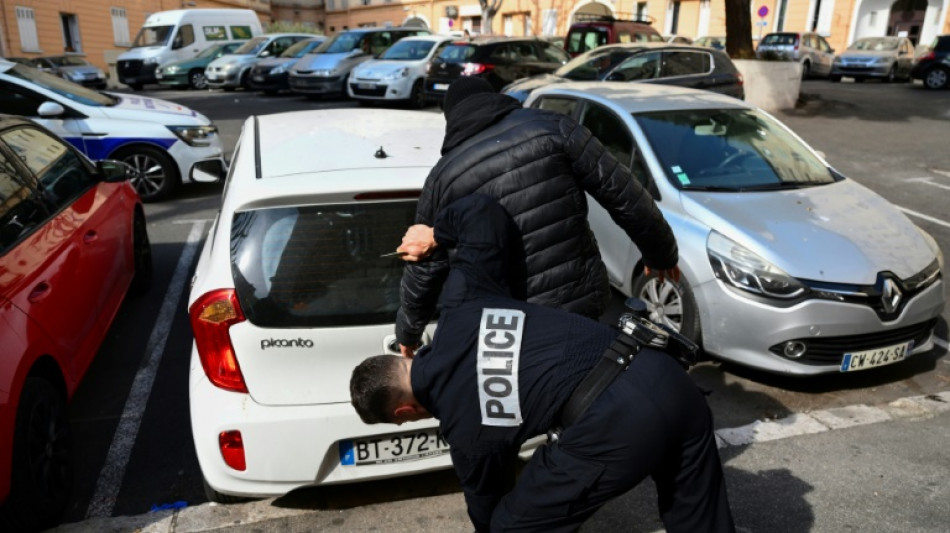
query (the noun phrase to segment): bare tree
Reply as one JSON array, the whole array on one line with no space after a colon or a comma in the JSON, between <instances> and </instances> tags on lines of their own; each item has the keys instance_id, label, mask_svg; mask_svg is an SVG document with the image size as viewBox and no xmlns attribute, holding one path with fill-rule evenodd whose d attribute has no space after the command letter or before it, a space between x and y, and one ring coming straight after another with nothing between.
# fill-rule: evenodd
<instances>
[{"instance_id":1,"label":"bare tree","mask_svg":"<svg viewBox=\"0 0 950 533\"><path fill-rule=\"evenodd\" d=\"M755 57L752 41L751 14L751 0L725 0L726 18L726 50L729 56L736 59L749 59Z\"/></svg>"},{"instance_id":2,"label":"bare tree","mask_svg":"<svg viewBox=\"0 0 950 533\"><path fill-rule=\"evenodd\" d=\"M479 0L482 12L482 34L492 34L493 32L492 26L493 18L500 8L503 0Z\"/></svg>"}]
</instances>

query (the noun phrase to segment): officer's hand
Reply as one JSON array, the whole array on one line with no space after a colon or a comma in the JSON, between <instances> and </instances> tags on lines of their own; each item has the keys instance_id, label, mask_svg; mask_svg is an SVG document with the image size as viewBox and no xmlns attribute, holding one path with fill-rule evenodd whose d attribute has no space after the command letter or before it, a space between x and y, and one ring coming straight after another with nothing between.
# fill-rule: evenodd
<instances>
[{"instance_id":1,"label":"officer's hand","mask_svg":"<svg viewBox=\"0 0 950 533\"><path fill-rule=\"evenodd\" d=\"M400 344L400 351L403 357L410 359L414 357L416 347L411 347L404 345Z\"/></svg>"},{"instance_id":2,"label":"officer's hand","mask_svg":"<svg viewBox=\"0 0 950 533\"><path fill-rule=\"evenodd\" d=\"M655 272L658 280L661 285L668 277L673 283L678 283L681 277L681 273L677 265L672 268L664 270L654 270L647 266L644 266L644 275L648 276Z\"/></svg>"},{"instance_id":3,"label":"officer's hand","mask_svg":"<svg viewBox=\"0 0 950 533\"><path fill-rule=\"evenodd\" d=\"M417 261L431 254L433 249L437 246L434 237L434 231L432 227L422 224L417 224L408 228L402 240L402 244L397 248L397 252L401 252L406 253L401 258L406 261Z\"/></svg>"}]
</instances>

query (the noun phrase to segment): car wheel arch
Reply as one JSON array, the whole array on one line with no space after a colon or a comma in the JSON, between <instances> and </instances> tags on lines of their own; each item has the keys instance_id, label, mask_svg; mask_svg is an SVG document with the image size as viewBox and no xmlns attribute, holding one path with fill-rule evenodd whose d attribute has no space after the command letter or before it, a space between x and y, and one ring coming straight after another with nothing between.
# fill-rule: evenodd
<instances>
[{"instance_id":1,"label":"car wheel arch","mask_svg":"<svg viewBox=\"0 0 950 533\"><path fill-rule=\"evenodd\" d=\"M137 150L144 150L144 152L154 151L162 157L168 159L168 171L170 172L171 182L167 191L168 194L182 184L182 177L176 160L164 147L158 144L144 141L135 141L118 146L109 154L108 158L121 160L127 153L133 153ZM167 196L167 193L162 193L161 197Z\"/></svg>"}]
</instances>

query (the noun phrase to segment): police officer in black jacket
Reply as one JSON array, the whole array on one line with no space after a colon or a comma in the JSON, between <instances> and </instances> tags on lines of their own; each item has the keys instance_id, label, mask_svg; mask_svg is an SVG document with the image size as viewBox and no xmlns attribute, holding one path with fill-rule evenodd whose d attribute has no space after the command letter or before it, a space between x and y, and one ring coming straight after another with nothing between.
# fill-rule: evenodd
<instances>
[{"instance_id":1,"label":"police officer in black jacket","mask_svg":"<svg viewBox=\"0 0 950 533\"><path fill-rule=\"evenodd\" d=\"M615 329L576 314L511 299L508 243L514 234L509 216L491 197L475 195L460 199L442 211L433 228L422 225L412 226L399 249L411 260L423 258L435 248L450 249L451 267L441 299L443 308L432 344L421 348L413 359L388 354L369 358L355 369L351 380L352 403L365 423L397 423L436 417L451 449L452 461L463 488L471 520L478 531L573 531L610 499L631 489L649 475L656 482L660 515L668 532L734 531L710 412L703 396L680 365L669 354L643 348L628 368L615 378L573 425L564 428L557 441L540 447L515 483L517 452L526 440L559 425L559 414L569 396L619 334Z\"/></svg>"},{"instance_id":2,"label":"police officer in black jacket","mask_svg":"<svg viewBox=\"0 0 950 533\"><path fill-rule=\"evenodd\" d=\"M674 235L650 195L632 175L627 162L619 163L589 131L569 116L546 110L522 107L516 99L495 92L485 79L464 76L452 83L445 96L446 133L440 160L430 172L419 199L415 223L431 226L441 209L461 197L477 193L494 197L511 216L520 233L512 251L520 251L521 257L510 266L519 270L522 280L511 288L514 297L596 318L605 311L610 292L606 270L588 224L587 192L601 205L639 248L645 267L678 280L678 252ZM434 314L441 287L448 271L448 262L437 252L429 261L407 265L401 284L401 306L397 315L395 333L405 355L410 356Z\"/></svg>"}]
</instances>

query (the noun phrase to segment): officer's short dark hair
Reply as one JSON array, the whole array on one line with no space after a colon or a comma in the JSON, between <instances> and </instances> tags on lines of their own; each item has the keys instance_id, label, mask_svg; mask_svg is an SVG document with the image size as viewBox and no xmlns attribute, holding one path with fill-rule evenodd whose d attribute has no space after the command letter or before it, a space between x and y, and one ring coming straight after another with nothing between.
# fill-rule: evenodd
<instances>
[{"instance_id":1,"label":"officer's short dark hair","mask_svg":"<svg viewBox=\"0 0 950 533\"><path fill-rule=\"evenodd\" d=\"M368 424L385 423L395 423L392 417L392 411L401 394L399 387L403 362L400 356L385 354L371 357L359 364L353 371L350 384L351 402L363 422Z\"/></svg>"}]
</instances>

